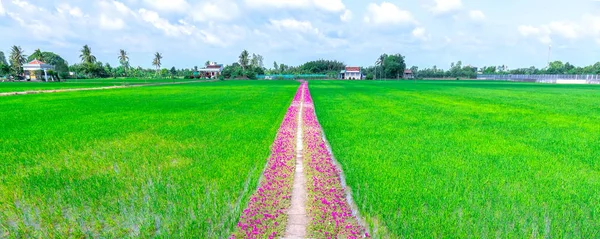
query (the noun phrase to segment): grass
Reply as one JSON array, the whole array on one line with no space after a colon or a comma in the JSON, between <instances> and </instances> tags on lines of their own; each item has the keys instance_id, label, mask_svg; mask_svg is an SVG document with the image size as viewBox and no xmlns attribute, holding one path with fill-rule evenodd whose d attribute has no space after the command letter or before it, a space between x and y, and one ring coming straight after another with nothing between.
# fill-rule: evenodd
<instances>
[{"instance_id":1,"label":"grass","mask_svg":"<svg viewBox=\"0 0 600 239\"><path fill-rule=\"evenodd\" d=\"M229 236L255 188L270 152L270 145L298 86L297 82L259 82L238 81L234 82L209 82L181 85L4 97L0 99L0 189L0 237L17 238L97 237L108 238L148 237L169 238L224 238Z\"/></svg>"},{"instance_id":2,"label":"grass","mask_svg":"<svg viewBox=\"0 0 600 239\"><path fill-rule=\"evenodd\" d=\"M318 116L337 159L341 164L359 210L368 222L375 237L414 238L600 238L600 99L600 86L551 85L503 82L418 81L372 82L311 81L310 86Z\"/></svg>"},{"instance_id":3,"label":"grass","mask_svg":"<svg viewBox=\"0 0 600 239\"><path fill-rule=\"evenodd\" d=\"M133 85L156 84L161 83L182 82L195 81L188 79L148 79L126 78L120 78L114 79L111 78L107 79L74 79L63 82L0 82L0 93L5 92L18 92L25 91L48 90L66 89L87 88L115 86Z\"/></svg>"}]
</instances>

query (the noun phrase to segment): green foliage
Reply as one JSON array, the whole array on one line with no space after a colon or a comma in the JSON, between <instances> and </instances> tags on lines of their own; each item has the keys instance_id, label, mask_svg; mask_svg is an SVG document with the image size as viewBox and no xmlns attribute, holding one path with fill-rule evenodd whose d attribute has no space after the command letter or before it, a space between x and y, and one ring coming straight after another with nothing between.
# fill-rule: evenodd
<instances>
[{"instance_id":1,"label":"green foliage","mask_svg":"<svg viewBox=\"0 0 600 239\"><path fill-rule=\"evenodd\" d=\"M600 204L595 203L600 196L599 151L600 119L600 88L592 86L554 85L494 82L445 81L365 82L313 81L310 85L318 116L337 159L343 168L346 180L360 211L372 229L377 228L375 238L467 238L471 237L488 238L597 238L600 219Z\"/></svg>"},{"instance_id":2,"label":"green foliage","mask_svg":"<svg viewBox=\"0 0 600 239\"><path fill-rule=\"evenodd\" d=\"M394 55L389 55L384 59L382 68L383 66L384 77L389 78L394 78L399 79L403 77L404 75L404 70L406 69L406 65L404 60L404 56L400 54L396 54Z\"/></svg>"},{"instance_id":3,"label":"green foliage","mask_svg":"<svg viewBox=\"0 0 600 239\"><path fill-rule=\"evenodd\" d=\"M96 57L93 55L92 54L91 49L88 45L84 45L82 49L81 48L81 53L80 58L82 63L87 64L92 64L96 62Z\"/></svg>"},{"instance_id":4,"label":"green foliage","mask_svg":"<svg viewBox=\"0 0 600 239\"><path fill-rule=\"evenodd\" d=\"M46 61L44 55L40 49L39 48L35 50L33 54L29 56L28 61L32 61L36 59L40 61L44 62Z\"/></svg>"},{"instance_id":5,"label":"green foliage","mask_svg":"<svg viewBox=\"0 0 600 239\"><path fill-rule=\"evenodd\" d=\"M0 65L9 65L9 64L6 59L6 57L4 53L5 52L0 51Z\"/></svg>"},{"instance_id":6,"label":"green foliage","mask_svg":"<svg viewBox=\"0 0 600 239\"><path fill-rule=\"evenodd\" d=\"M37 59L46 63L54 66L55 67L55 71L60 72L68 72L68 63L60 56L52 52L40 52L35 54L28 57L26 61L32 61L35 59Z\"/></svg>"},{"instance_id":7,"label":"green foliage","mask_svg":"<svg viewBox=\"0 0 600 239\"><path fill-rule=\"evenodd\" d=\"M11 49L11 53L9 59L11 66L12 73L19 74L23 73L23 69L22 67L26 62L26 56L25 56L23 51L20 46L13 46Z\"/></svg>"},{"instance_id":8,"label":"green foliage","mask_svg":"<svg viewBox=\"0 0 600 239\"><path fill-rule=\"evenodd\" d=\"M249 52L247 50L243 50L239 57L239 61L238 62L242 69L246 69L248 67L250 59L249 58Z\"/></svg>"},{"instance_id":9,"label":"green foliage","mask_svg":"<svg viewBox=\"0 0 600 239\"><path fill-rule=\"evenodd\" d=\"M154 58L152 62L152 65L156 67L157 75L159 72L160 68L162 64L161 65L161 61L163 57L161 53L156 52L154 56Z\"/></svg>"}]
</instances>

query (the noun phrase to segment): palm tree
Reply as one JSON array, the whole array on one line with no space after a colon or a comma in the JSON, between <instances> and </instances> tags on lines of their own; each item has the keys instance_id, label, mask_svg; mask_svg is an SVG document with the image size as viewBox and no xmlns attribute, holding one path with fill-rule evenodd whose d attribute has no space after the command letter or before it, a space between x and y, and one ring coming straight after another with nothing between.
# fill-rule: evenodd
<instances>
[{"instance_id":1,"label":"palm tree","mask_svg":"<svg viewBox=\"0 0 600 239\"><path fill-rule=\"evenodd\" d=\"M34 51L34 52L30 57L34 59L36 59L43 62L45 61L44 59L44 55L39 48Z\"/></svg>"},{"instance_id":2,"label":"palm tree","mask_svg":"<svg viewBox=\"0 0 600 239\"><path fill-rule=\"evenodd\" d=\"M10 61L12 70L18 74L22 73L22 67L26 62L26 58L22 49L20 46L14 46L11 48Z\"/></svg>"},{"instance_id":3,"label":"palm tree","mask_svg":"<svg viewBox=\"0 0 600 239\"><path fill-rule=\"evenodd\" d=\"M124 69L125 73L127 73L127 69L129 66L129 57L127 56L127 52L125 50L121 49L120 52L119 57L118 57L120 62Z\"/></svg>"},{"instance_id":4,"label":"palm tree","mask_svg":"<svg viewBox=\"0 0 600 239\"><path fill-rule=\"evenodd\" d=\"M384 78L383 73L383 68L385 60L388 56L387 54L382 54L377 60L375 64L377 65L375 66L380 66L381 68L381 78Z\"/></svg>"},{"instance_id":5,"label":"palm tree","mask_svg":"<svg viewBox=\"0 0 600 239\"><path fill-rule=\"evenodd\" d=\"M206 61L205 64L206 68L207 67L212 63L210 61Z\"/></svg>"},{"instance_id":6,"label":"palm tree","mask_svg":"<svg viewBox=\"0 0 600 239\"><path fill-rule=\"evenodd\" d=\"M97 62L96 61L96 57L91 54L91 48L87 45L86 45L82 48L80 57L83 63L89 63L89 64Z\"/></svg>"},{"instance_id":7,"label":"palm tree","mask_svg":"<svg viewBox=\"0 0 600 239\"><path fill-rule=\"evenodd\" d=\"M153 63L152 61L152 65L156 67L157 71L157 75L159 71L161 66L161 59L163 58L161 54L162 53L156 52L154 58Z\"/></svg>"},{"instance_id":8,"label":"palm tree","mask_svg":"<svg viewBox=\"0 0 600 239\"><path fill-rule=\"evenodd\" d=\"M243 50L243 51L239 57L239 62L242 68L245 70L248 65L249 61L249 52L247 50Z\"/></svg>"}]
</instances>

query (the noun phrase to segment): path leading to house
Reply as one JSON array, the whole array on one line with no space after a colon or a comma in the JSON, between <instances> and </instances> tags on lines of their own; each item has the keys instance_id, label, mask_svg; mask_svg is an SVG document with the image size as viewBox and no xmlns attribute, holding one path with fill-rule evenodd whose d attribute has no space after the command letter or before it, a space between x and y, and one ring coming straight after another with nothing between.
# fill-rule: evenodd
<instances>
[{"instance_id":1,"label":"path leading to house","mask_svg":"<svg viewBox=\"0 0 600 239\"><path fill-rule=\"evenodd\" d=\"M201 81L177 82L162 83L150 84L138 84L134 85L114 86L101 87L83 88L60 89L52 90L40 90L28 91L12 92L8 92L0 93L0 97L3 96L27 95L30 94L54 93L65 92L84 91L103 90L138 87L153 86L168 85L185 84L203 82L211 82L205 80Z\"/></svg>"},{"instance_id":2,"label":"path leading to house","mask_svg":"<svg viewBox=\"0 0 600 239\"><path fill-rule=\"evenodd\" d=\"M287 213L288 215L288 220L285 234L285 238L306 238L308 219L306 209L307 192L306 189L306 181L304 169L303 137L303 119L302 115L304 107L304 96L306 84L301 84L301 91L302 93L300 102L296 134L296 160L291 202L291 205Z\"/></svg>"}]
</instances>

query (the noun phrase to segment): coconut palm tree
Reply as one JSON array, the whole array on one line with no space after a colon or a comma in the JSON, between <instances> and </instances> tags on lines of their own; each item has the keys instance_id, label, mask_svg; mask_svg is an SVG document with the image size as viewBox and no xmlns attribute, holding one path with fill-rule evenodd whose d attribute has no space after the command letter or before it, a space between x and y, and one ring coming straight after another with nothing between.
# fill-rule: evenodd
<instances>
[{"instance_id":1,"label":"coconut palm tree","mask_svg":"<svg viewBox=\"0 0 600 239\"><path fill-rule=\"evenodd\" d=\"M39 48L34 51L34 52L30 57L34 59L36 59L43 62L45 61L44 56L44 55Z\"/></svg>"},{"instance_id":2,"label":"coconut palm tree","mask_svg":"<svg viewBox=\"0 0 600 239\"><path fill-rule=\"evenodd\" d=\"M124 69L125 73L127 73L127 69L129 66L129 58L126 51L122 49L120 51L119 57L118 57L120 62Z\"/></svg>"},{"instance_id":3,"label":"coconut palm tree","mask_svg":"<svg viewBox=\"0 0 600 239\"><path fill-rule=\"evenodd\" d=\"M205 64L206 68L207 67L212 63L210 61L206 61Z\"/></svg>"},{"instance_id":4,"label":"coconut palm tree","mask_svg":"<svg viewBox=\"0 0 600 239\"><path fill-rule=\"evenodd\" d=\"M161 64L161 59L163 58L161 54L162 53L156 52L154 56L154 61L153 59L152 65L156 67L157 73L158 74L160 70Z\"/></svg>"},{"instance_id":5,"label":"coconut palm tree","mask_svg":"<svg viewBox=\"0 0 600 239\"><path fill-rule=\"evenodd\" d=\"M387 54L382 54L377 60L375 64L377 64L375 65L381 67L381 78L384 78L383 73L383 68L385 60L388 56Z\"/></svg>"},{"instance_id":6,"label":"coconut palm tree","mask_svg":"<svg viewBox=\"0 0 600 239\"><path fill-rule=\"evenodd\" d=\"M239 63L244 70L245 70L249 63L249 52L247 50L243 50L243 51L239 57Z\"/></svg>"},{"instance_id":7,"label":"coconut palm tree","mask_svg":"<svg viewBox=\"0 0 600 239\"><path fill-rule=\"evenodd\" d=\"M16 73L19 74L23 72L22 66L26 63L26 57L21 47L19 46L14 46L11 48L10 61L12 70Z\"/></svg>"},{"instance_id":8,"label":"coconut palm tree","mask_svg":"<svg viewBox=\"0 0 600 239\"><path fill-rule=\"evenodd\" d=\"M92 55L91 50L91 48L87 45L86 45L82 48L80 57L83 63L95 63L96 61L96 57Z\"/></svg>"}]
</instances>

